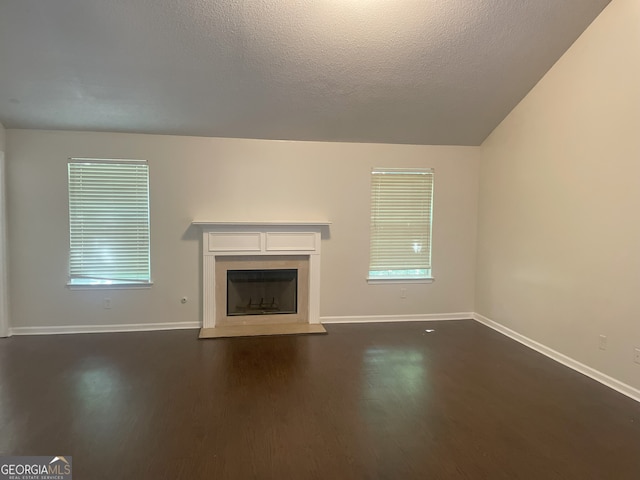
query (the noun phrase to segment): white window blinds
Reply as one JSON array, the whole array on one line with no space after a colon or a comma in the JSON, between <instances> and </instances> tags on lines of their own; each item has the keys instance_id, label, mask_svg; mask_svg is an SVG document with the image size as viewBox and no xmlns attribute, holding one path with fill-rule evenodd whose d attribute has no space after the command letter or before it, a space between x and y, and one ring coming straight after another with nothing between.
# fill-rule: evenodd
<instances>
[{"instance_id":1,"label":"white window blinds","mask_svg":"<svg viewBox=\"0 0 640 480\"><path fill-rule=\"evenodd\" d=\"M429 169L373 169L371 179L371 205L370 258L369 279L381 278L429 278L431 274L431 240L433 185L433 171Z\"/></svg>"},{"instance_id":2,"label":"white window blinds","mask_svg":"<svg viewBox=\"0 0 640 480\"><path fill-rule=\"evenodd\" d=\"M70 284L86 285L144 283L150 283L149 175L147 162L134 160L113 160L71 159L68 164L70 239Z\"/></svg>"}]
</instances>

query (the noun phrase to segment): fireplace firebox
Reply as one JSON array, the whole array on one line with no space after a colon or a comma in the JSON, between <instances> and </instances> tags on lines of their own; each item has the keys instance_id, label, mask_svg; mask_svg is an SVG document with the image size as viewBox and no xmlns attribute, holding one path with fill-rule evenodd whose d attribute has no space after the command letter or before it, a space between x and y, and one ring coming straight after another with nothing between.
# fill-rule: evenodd
<instances>
[{"instance_id":1,"label":"fireplace firebox","mask_svg":"<svg viewBox=\"0 0 640 480\"><path fill-rule=\"evenodd\" d=\"M217 256L215 262L216 294L216 303L221 307L217 309L216 325L255 325L291 323L308 323L309 301L309 256L300 255L239 256Z\"/></svg>"},{"instance_id":2,"label":"fireplace firebox","mask_svg":"<svg viewBox=\"0 0 640 480\"><path fill-rule=\"evenodd\" d=\"M297 313L297 291L298 269L260 269L258 270L227 270L227 300L226 304L228 316L293 314Z\"/></svg>"}]
</instances>

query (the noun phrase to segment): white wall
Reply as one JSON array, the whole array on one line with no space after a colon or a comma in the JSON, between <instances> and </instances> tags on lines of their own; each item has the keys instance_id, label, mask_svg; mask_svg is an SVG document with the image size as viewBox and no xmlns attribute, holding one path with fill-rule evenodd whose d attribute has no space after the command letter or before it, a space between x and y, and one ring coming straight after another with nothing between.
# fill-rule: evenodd
<instances>
[{"instance_id":1,"label":"white wall","mask_svg":"<svg viewBox=\"0 0 640 480\"><path fill-rule=\"evenodd\" d=\"M614 0L564 56L483 144L480 184L476 311L520 333L636 388L640 388L640 365L633 364L633 347L640 347L640 5L637 0ZM598 350L599 334L608 336L608 350Z\"/></svg>"},{"instance_id":2,"label":"white wall","mask_svg":"<svg viewBox=\"0 0 640 480\"><path fill-rule=\"evenodd\" d=\"M200 234L189 225L192 220L305 220L326 219L333 222L330 238L323 241L321 316L430 314L473 311L477 190L480 147L441 147L270 141L105 133L8 130L8 179L10 283L12 326L87 325L200 321ZM68 230L66 164L68 156L147 159L150 164L151 196L152 276L155 283L151 290L71 291L67 287ZM369 231L369 171L372 166L435 167L434 284L394 285L368 285L365 281L368 265ZM102 309L102 298L112 298L112 309ZM400 288L407 288L407 299L400 299ZM185 306L179 303L182 295L191 299Z\"/></svg>"},{"instance_id":3,"label":"white wall","mask_svg":"<svg viewBox=\"0 0 640 480\"><path fill-rule=\"evenodd\" d=\"M5 129L0 122L0 337L8 336L9 332L8 288L8 278L6 241L6 222L5 187Z\"/></svg>"}]
</instances>

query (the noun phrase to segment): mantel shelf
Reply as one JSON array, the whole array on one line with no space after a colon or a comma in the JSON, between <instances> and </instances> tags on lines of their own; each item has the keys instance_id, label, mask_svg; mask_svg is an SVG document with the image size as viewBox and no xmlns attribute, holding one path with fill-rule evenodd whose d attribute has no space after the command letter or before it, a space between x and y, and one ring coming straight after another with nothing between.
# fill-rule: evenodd
<instances>
[{"instance_id":1,"label":"mantel shelf","mask_svg":"<svg viewBox=\"0 0 640 480\"><path fill-rule=\"evenodd\" d=\"M308 226L314 226L319 227L331 225L331 222L325 221L192 221L191 224L196 226L205 227L209 226L214 227L218 226L222 227L245 226L258 226L262 227L277 226L292 227L301 226L299 227Z\"/></svg>"}]
</instances>

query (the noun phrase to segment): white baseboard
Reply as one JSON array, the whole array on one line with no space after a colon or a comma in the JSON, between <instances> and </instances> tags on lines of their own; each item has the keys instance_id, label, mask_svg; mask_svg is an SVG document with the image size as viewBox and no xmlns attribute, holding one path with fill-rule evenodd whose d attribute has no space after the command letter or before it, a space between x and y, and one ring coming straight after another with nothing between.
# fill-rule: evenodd
<instances>
[{"instance_id":1,"label":"white baseboard","mask_svg":"<svg viewBox=\"0 0 640 480\"><path fill-rule=\"evenodd\" d=\"M503 325L475 312L472 317L477 321L546 356L574 370L599 382L639 402L640 402L640 390L624 383L578 361L514 331Z\"/></svg>"},{"instance_id":2,"label":"white baseboard","mask_svg":"<svg viewBox=\"0 0 640 480\"><path fill-rule=\"evenodd\" d=\"M359 316L328 316L320 318L321 323L371 323L394 322L435 321L460 320L468 320L474 318L474 312L463 312L461 313L424 314L408 315L381 315Z\"/></svg>"},{"instance_id":3,"label":"white baseboard","mask_svg":"<svg viewBox=\"0 0 640 480\"><path fill-rule=\"evenodd\" d=\"M10 335L40 335L63 334L96 333L138 332L143 331L175 330L184 329L197 329L201 328L201 322L175 322L171 323L127 324L105 325L89 325L67 326L48 326L26 327L15 327L10 329Z\"/></svg>"},{"instance_id":4,"label":"white baseboard","mask_svg":"<svg viewBox=\"0 0 640 480\"><path fill-rule=\"evenodd\" d=\"M200 329L202 326L200 322L177 322L173 323L156 323L134 324L102 325L55 326L15 327L10 329L10 335L44 335L90 333L110 333L144 331L188 329ZM456 320L472 319L474 314L470 312L463 313L406 315L347 316L321 317L321 323L368 323L391 322Z\"/></svg>"}]
</instances>

